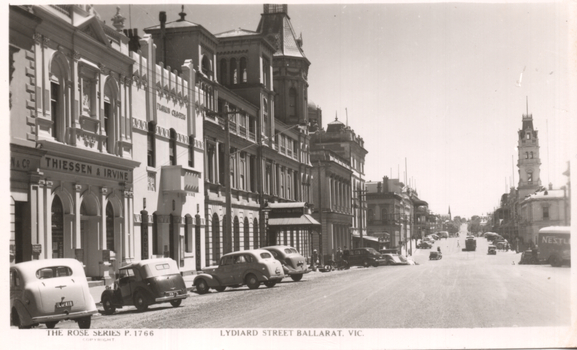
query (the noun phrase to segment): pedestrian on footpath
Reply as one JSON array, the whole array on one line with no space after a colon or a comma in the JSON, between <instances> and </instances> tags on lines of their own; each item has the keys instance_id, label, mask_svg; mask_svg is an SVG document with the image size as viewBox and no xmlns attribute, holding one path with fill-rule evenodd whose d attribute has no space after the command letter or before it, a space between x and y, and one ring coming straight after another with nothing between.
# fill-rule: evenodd
<instances>
[{"instance_id":1,"label":"pedestrian on footpath","mask_svg":"<svg viewBox=\"0 0 577 350\"><path fill-rule=\"evenodd\" d=\"M315 271L316 271L317 262L318 258L318 254L316 249L314 249L312 255L312 270Z\"/></svg>"}]
</instances>

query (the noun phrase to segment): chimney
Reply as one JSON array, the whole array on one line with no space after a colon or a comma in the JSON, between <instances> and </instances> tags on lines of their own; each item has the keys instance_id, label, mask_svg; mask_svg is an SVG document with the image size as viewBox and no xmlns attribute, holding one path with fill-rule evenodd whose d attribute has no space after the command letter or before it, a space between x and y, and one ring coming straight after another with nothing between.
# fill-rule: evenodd
<instances>
[{"instance_id":1,"label":"chimney","mask_svg":"<svg viewBox=\"0 0 577 350\"><path fill-rule=\"evenodd\" d=\"M384 187L383 188L383 192L388 193L389 191L389 180L387 176L384 176L383 179L383 183Z\"/></svg>"},{"instance_id":2,"label":"chimney","mask_svg":"<svg viewBox=\"0 0 577 350\"><path fill-rule=\"evenodd\" d=\"M162 55L161 60L165 65L166 63L166 37L165 26L167 17L165 11L161 11L159 14L159 18L161 31L160 33L163 50L162 48Z\"/></svg>"},{"instance_id":3,"label":"chimney","mask_svg":"<svg viewBox=\"0 0 577 350\"><path fill-rule=\"evenodd\" d=\"M382 186L381 182L378 182L377 187L377 192L380 193L382 188Z\"/></svg>"}]
</instances>

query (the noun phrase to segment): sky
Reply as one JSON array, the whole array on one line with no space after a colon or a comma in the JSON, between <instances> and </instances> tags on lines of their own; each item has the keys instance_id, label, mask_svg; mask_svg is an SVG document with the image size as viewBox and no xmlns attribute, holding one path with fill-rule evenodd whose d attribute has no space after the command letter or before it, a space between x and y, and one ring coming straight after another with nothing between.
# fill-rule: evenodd
<instances>
[{"instance_id":1,"label":"sky","mask_svg":"<svg viewBox=\"0 0 577 350\"><path fill-rule=\"evenodd\" d=\"M574 111L574 102L569 99L570 83L569 56L569 29L572 24L566 2L505 3L345 3L302 4L289 2L288 13L297 36L302 33L304 53L310 61L308 98L322 109L324 126L338 117L364 139L366 151L365 180L380 181L385 176L406 180L429 205L429 209L436 214L447 214L449 207L453 216L468 217L490 213L499 206L500 196L518 183L517 142L523 114L529 112L539 133L542 185L558 188L566 184L567 177L562 175L570 158L575 158L573 143L575 124L569 117ZM214 34L237 28L256 30L263 10L262 4L229 3L214 5L187 2L184 7L187 20L201 25ZM178 19L181 5L120 4L120 13L126 17L125 28L138 28L141 36L144 28L157 25L159 11L166 11L168 23ZM96 10L109 26L117 5L95 5Z\"/></svg>"}]
</instances>

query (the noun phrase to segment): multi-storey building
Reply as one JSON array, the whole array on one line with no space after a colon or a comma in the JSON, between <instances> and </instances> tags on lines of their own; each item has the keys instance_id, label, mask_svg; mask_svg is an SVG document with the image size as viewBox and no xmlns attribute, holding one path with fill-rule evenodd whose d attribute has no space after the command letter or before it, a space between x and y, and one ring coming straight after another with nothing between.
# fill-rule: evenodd
<instances>
[{"instance_id":1,"label":"multi-storey building","mask_svg":"<svg viewBox=\"0 0 577 350\"><path fill-rule=\"evenodd\" d=\"M291 26L286 5L264 5L264 12L256 31L237 29L214 35L199 25L186 20L184 11L180 13L181 19L166 24L166 15L161 12L159 25L144 29L154 38L163 54L157 56L157 61L166 60L167 64L172 65L183 59L190 59L194 67L198 67L197 84L201 95L197 104L204 123L205 160L206 264L216 263L223 253L278 243L299 242L303 248L310 238L309 227L303 228L296 223L286 223L269 231L265 209L268 203L296 201L309 202L311 174L306 108L308 67L310 63L306 58Z\"/></svg>"},{"instance_id":2,"label":"multi-storey building","mask_svg":"<svg viewBox=\"0 0 577 350\"><path fill-rule=\"evenodd\" d=\"M389 179L385 176L382 182L367 181L366 186L367 216L367 227L369 235L378 237L385 243L388 248L397 248L399 252L405 254L409 252L411 247L410 241L413 236L412 229L414 225L414 205L411 194L413 191L397 179ZM423 205L420 201L418 204Z\"/></svg>"},{"instance_id":3,"label":"multi-storey building","mask_svg":"<svg viewBox=\"0 0 577 350\"><path fill-rule=\"evenodd\" d=\"M140 163L134 156L131 115L131 81L133 60L128 56L128 37L104 25L89 5L10 6L10 117L12 229L11 234L11 248L15 262L37 259L71 257L82 261L89 277L108 277L117 262L132 258L135 247L135 238L132 233L134 170Z\"/></svg>"},{"instance_id":4,"label":"multi-storey building","mask_svg":"<svg viewBox=\"0 0 577 350\"><path fill-rule=\"evenodd\" d=\"M363 236L367 236L366 219L365 183L363 178L365 157L368 152L364 147L364 140L349 127L336 118L334 122L328 123L326 131L319 125L315 123L315 132L311 138L311 148L317 153L317 157L313 163L314 168L318 167L329 177L322 177L313 183L319 187L321 196L328 196L326 200L318 199L319 192L315 192L313 198L315 205L320 202L317 211L322 210L321 214L316 214L315 218L323 216L325 212L330 213L323 221L328 218L332 220L332 215L336 216L333 223L327 221L327 226L323 225L323 235L327 237L327 242L337 242L329 249L335 249L342 245L348 247L361 246L361 230ZM314 105L308 107L315 116L315 120L322 122L322 114L320 108ZM318 173L320 169L315 169L313 173ZM329 254L333 252L325 252Z\"/></svg>"}]
</instances>

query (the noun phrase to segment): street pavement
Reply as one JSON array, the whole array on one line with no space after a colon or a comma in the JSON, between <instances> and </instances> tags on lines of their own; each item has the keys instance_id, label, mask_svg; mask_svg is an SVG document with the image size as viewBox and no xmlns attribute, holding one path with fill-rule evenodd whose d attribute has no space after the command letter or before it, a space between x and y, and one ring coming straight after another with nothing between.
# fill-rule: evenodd
<instances>
[{"instance_id":1,"label":"street pavement","mask_svg":"<svg viewBox=\"0 0 577 350\"><path fill-rule=\"evenodd\" d=\"M147 312L137 313L134 307L124 307L111 316L101 315L93 319L92 328L247 328L292 327L315 328L321 327L336 328L459 328L568 326L570 322L570 267L553 268L549 265L517 265L521 255L514 252L497 251L497 255L487 255L488 242L483 238L477 238L477 251L463 252L465 235L458 238L443 239L436 242L432 249L415 250L412 257L419 265L410 266L354 267L349 270L326 272L313 272L306 274L301 282L293 282L289 277L273 288L261 287L255 291L244 287L201 295L191 292L180 307L174 308L168 304L152 305ZM429 260L429 252L440 246L444 257L440 260ZM60 322L57 328L77 328L73 322ZM96 302L100 299L101 288L93 288ZM193 276L185 276L187 287L192 287Z\"/></svg>"}]
</instances>

